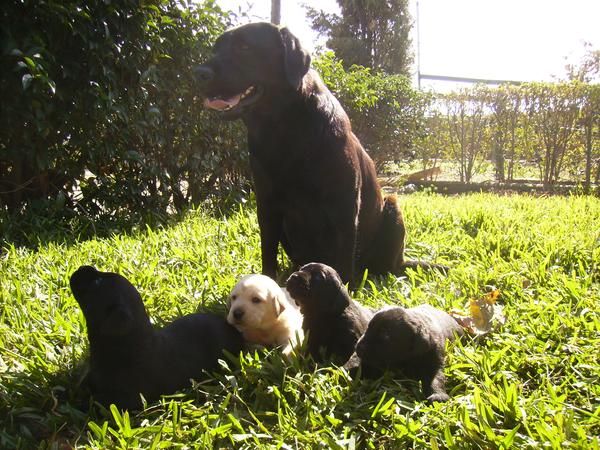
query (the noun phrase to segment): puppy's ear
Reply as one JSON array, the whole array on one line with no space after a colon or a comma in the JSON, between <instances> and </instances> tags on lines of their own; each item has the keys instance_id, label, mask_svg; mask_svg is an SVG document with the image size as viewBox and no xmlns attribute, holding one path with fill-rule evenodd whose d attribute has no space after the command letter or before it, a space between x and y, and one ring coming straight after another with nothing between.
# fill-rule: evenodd
<instances>
[{"instance_id":1,"label":"puppy's ear","mask_svg":"<svg viewBox=\"0 0 600 450\"><path fill-rule=\"evenodd\" d=\"M308 71L311 60L310 54L302 47L297 37L295 37L285 26L279 30L283 45L284 51L284 67L287 79L290 85L296 90L300 88L302 84L302 79Z\"/></svg>"},{"instance_id":2,"label":"puppy's ear","mask_svg":"<svg viewBox=\"0 0 600 450\"><path fill-rule=\"evenodd\" d=\"M106 318L102 323L102 330L103 334L113 336L120 336L130 332L134 322L132 312L128 309L120 305L119 305L110 311Z\"/></svg>"},{"instance_id":3,"label":"puppy's ear","mask_svg":"<svg viewBox=\"0 0 600 450\"><path fill-rule=\"evenodd\" d=\"M416 356L427 353L436 347L436 342L432 333L426 326L420 325L418 328L418 332L414 334L414 339L413 343L412 354Z\"/></svg>"},{"instance_id":4,"label":"puppy's ear","mask_svg":"<svg viewBox=\"0 0 600 450\"><path fill-rule=\"evenodd\" d=\"M331 290L329 295L325 298L329 312L336 314L341 314L344 310L349 304L350 300L349 294L344 286L340 286L340 289Z\"/></svg>"},{"instance_id":5,"label":"puppy's ear","mask_svg":"<svg viewBox=\"0 0 600 450\"><path fill-rule=\"evenodd\" d=\"M285 295L283 291L279 291L281 292L277 292L273 293L273 303L275 311L276 316L279 317L280 314L286 309L287 305L287 301Z\"/></svg>"}]
</instances>

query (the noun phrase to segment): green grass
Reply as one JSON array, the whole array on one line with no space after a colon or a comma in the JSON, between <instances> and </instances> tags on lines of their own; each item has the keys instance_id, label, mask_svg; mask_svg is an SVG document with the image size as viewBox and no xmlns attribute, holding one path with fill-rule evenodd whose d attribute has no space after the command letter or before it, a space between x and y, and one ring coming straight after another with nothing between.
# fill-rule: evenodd
<instances>
[{"instance_id":1,"label":"green grass","mask_svg":"<svg viewBox=\"0 0 600 450\"><path fill-rule=\"evenodd\" d=\"M123 413L116 410L88 409L77 387L87 346L85 322L68 288L68 276L81 264L93 264L101 270L121 272L137 286L154 321L159 324L195 310L223 312L225 297L240 275L260 271L259 239L254 210L249 205L219 219L203 210L192 211L173 225L80 242L66 231L39 229L41 242L35 249L5 245L0 258L0 448L236 448L600 448L600 199L591 197L547 197L480 195L453 197L418 194L401 198L409 230L407 255L449 264L454 268L446 278L434 273L411 273L408 278L368 278L353 296L368 305L429 303L444 309L463 309L470 298L478 297L492 286L499 288L507 321L503 328L480 340L469 340L450 347L446 371L451 401L431 406L422 400L416 384L388 377L373 381L355 381L339 368L312 368L302 357L285 364L277 352L246 354L215 378L198 383L186 391L149 405L142 413Z\"/></svg>"}]
</instances>

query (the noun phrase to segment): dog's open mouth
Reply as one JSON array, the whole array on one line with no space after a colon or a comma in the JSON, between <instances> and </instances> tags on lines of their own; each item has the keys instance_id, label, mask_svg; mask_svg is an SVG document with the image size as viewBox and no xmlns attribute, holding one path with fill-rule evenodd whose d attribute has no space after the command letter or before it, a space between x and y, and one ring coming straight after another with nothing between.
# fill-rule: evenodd
<instances>
[{"instance_id":1,"label":"dog's open mouth","mask_svg":"<svg viewBox=\"0 0 600 450\"><path fill-rule=\"evenodd\" d=\"M262 88L255 86L249 86L244 92L228 98L224 98L217 96L206 98L204 102L204 107L224 113L228 112L232 112L248 106L256 102L262 96Z\"/></svg>"}]
</instances>

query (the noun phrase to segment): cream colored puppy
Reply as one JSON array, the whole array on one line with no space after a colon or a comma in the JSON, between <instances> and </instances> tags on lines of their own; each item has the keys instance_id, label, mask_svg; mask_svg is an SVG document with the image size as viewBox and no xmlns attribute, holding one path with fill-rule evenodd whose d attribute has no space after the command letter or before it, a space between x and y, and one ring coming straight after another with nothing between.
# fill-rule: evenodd
<instances>
[{"instance_id":1,"label":"cream colored puppy","mask_svg":"<svg viewBox=\"0 0 600 450\"><path fill-rule=\"evenodd\" d=\"M243 277L233 288L228 303L229 309L227 321L241 332L248 342L269 347L282 346L284 354L288 355L291 351L303 338L302 322L303 318L298 308L290 298L285 290L279 287L275 281L265 275L253 274Z\"/></svg>"}]
</instances>

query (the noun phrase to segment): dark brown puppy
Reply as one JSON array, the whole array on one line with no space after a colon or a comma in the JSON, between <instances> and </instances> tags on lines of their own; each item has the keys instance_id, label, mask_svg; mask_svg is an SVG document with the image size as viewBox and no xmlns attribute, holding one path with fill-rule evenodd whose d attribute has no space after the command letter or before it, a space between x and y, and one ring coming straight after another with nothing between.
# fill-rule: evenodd
<instances>
[{"instance_id":1,"label":"dark brown puppy","mask_svg":"<svg viewBox=\"0 0 600 450\"><path fill-rule=\"evenodd\" d=\"M356 342L365 331L374 312L351 299L337 272L329 266L318 263L309 263L289 277L286 287L291 297L297 302L303 315L303 328L308 335L307 340L308 351L317 362L328 360L338 364L343 364L353 354Z\"/></svg>"},{"instance_id":2,"label":"dark brown puppy","mask_svg":"<svg viewBox=\"0 0 600 450\"><path fill-rule=\"evenodd\" d=\"M115 273L101 272L90 266L82 266L71 276L70 285L74 296L81 308L86 319L90 349L90 370L87 381L95 400L107 406L112 403L122 408L137 408L142 407L140 393L149 401L157 399L162 394L169 394L190 385L190 379L197 379L203 376L205 370L215 370L218 366L218 359L224 357L223 350L238 354L242 348L243 340L239 332L227 323L225 318L210 314L191 314L180 318L161 329L153 329L139 293L127 279Z\"/></svg>"},{"instance_id":3,"label":"dark brown puppy","mask_svg":"<svg viewBox=\"0 0 600 450\"><path fill-rule=\"evenodd\" d=\"M462 327L448 314L429 305L422 305L412 308L393 307L384 309L376 313L370 322L366 331L356 345L356 353L362 364L368 367L379 369L401 370L406 377L421 381L424 394L429 401L446 401L449 397L445 390L445 377L443 371L446 341L465 334Z\"/></svg>"},{"instance_id":4,"label":"dark brown puppy","mask_svg":"<svg viewBox=\"0 0 600 450\"><path fill-rule=\"evenodd\" d=\"M257 202L257 210L260 229L263 273L274 278L277 270L277 249L280 242L293 263L298 267L313 260L334 266L345 282L353 280L357 270L368 268L370 273L402 273L406 267L429 266L425 263L403 262L405 228L396 196L383 199L373 163L352 131L348 117L337 100L325 86L315 71L310 69L310 56L288 29L265 23L252 23L226 32L215 42L213 58L194 70L201 82L206 106L219 112L226 119L242 118L247 128L249 151Z\"/></svg>"}]
</instances>

